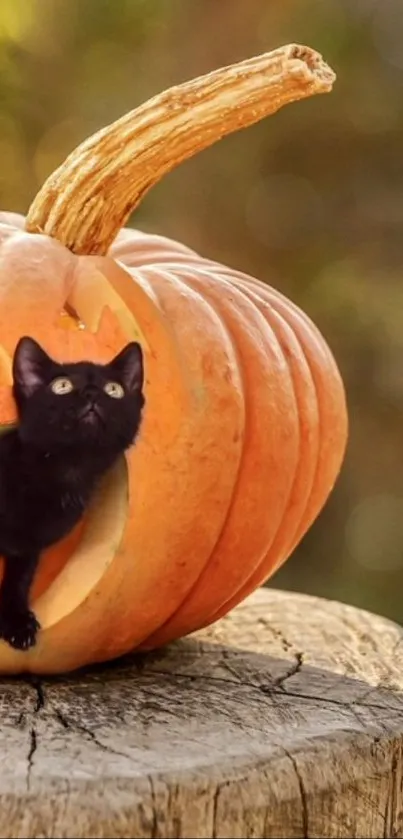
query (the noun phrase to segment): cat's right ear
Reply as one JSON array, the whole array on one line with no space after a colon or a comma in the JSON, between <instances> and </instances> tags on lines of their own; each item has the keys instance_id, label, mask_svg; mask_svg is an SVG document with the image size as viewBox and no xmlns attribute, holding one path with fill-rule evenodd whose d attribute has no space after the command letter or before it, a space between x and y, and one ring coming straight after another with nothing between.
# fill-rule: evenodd
<instances>
[{"instance_id":1,"label":"cat's right ear","mask_svg":"<svg viewBox=\"0 0 403 839\"><path fill-rule=\"evenodd\" d=\"M109 366L110 370L118 374L118 376L128 393L132 394L141 391L143 387L144 378L143 359L142 348L138 342L129 342L123 349L111 362Z\"/></svg>"},{"instance_id":2,"label":"cat's right ear","mask_svg":"<svg viewBox=\"0 0 403 839\"><path fill-rule=\"evenodd\" d=\"M47 380L47 371L52 362L50 358L35 340L27 336L23 336L19 341L15 350L13 360L13 376L14 386L21 395L27 398L31 396L37 389L45 384Z\"/></svg>"}]
</instances>

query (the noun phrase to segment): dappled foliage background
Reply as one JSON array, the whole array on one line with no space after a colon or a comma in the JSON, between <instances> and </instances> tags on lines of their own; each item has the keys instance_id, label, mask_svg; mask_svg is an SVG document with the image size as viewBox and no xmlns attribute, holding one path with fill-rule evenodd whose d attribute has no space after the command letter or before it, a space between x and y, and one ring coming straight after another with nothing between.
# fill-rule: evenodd
<instances>
[{"instance_id":1,"label":"dappled foliage background","mask_svg":"<svg viewBox=\"0 0 403 839\"><path fill-rule=\"evenodd\" d=\"M182 166L149 194L131 223L175 237L210 256L266 280L293 298L320 326L335 354L346 383L351 421L351 436L344 469L327 507L286 566L276 576L271 584L339 598L403 620L403 53L401 46L403 23L402 0L190 0L0 0L0 189L2 209L25 211L42 181L80 140L165 87L220 66L295 40L319 49L339 75L333 94L293 105L263 123L227 139Z\"/></svg>"}]
</instances>

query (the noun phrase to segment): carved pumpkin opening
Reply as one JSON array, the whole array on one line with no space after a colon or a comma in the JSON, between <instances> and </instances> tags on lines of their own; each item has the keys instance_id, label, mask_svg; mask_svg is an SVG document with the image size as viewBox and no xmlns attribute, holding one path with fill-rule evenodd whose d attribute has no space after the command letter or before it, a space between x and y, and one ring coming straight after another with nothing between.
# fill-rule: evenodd
<instances>
[{"instance_id":1,"label":"carved pumpkin opening","mask_svg":"<svg viewBox=\"0 0 403 839\"><path fill-rule=\"evenodd\" d=\"M124 530L128 501L128 470L124 457L107 477L93 498L90 508L82 521L69 535L44 552L38 568L31 594L33 607L44 630L61 620L83 602L107 569L115 554ZM105 279L96 272L90 270L79 274L72 290L63 307L53 318L54 335L49 346L35 324L31 330L50 352L55 347L60 360L67 358L77 360L87 355L95 360L107 360L120 350L125 341L142 339L142 334L132 313ZM0 434L16 424L16 410L12 395L12 361L10 353L0 345L0 407L2 418ZM0 558L0 582L3 574L2 562ZM94 303L94 285L97 289Z\"/></svg>"},{"instance_id":2,"label":"carved pumpkin opening","mask_svg":"<svg viewBox=\"0 0 403 839\"><path fill-rule=\"evenodd\" d=\"M114 557L123 535L128 510L128 473L126 461L123 457L108 475L94 496L84 521L64 542L64 551L60 544L43 556L41 572L38 576L39 587L33 589L33 607L44 630L60 621L75 609L83 602L105 573Z\"/></svg>"},{"instance_id":3,"label":"carved pumpkin opening","mask_svg":"<svg viewBox=\"0 0 403 839\"><path fill-rule=\"evenodd\" d=\"M128 504L128 472L126 462L123 457L109 474L93 497L91 505L83 521L63 540L44 553L42 557L32 592L33 607L44 630L62 620L83 602L105 573L113 559L122 537L126 520Z\"/></svg>"},{"instance_id":4,"label":"carved pumpkin opening","mask_svg":"<svg viewBox=\"0 0 403 839\"><path fill-rule=\"evenodd\" d=\"M70 328L89 331L96 335L100 344L105 343L110 346L112 342L118 351L125 341L138 341L147 348L147 341L137 322L134 314L115 288L111 285L100 271L92 267L87 272L83 271L79 273L65 304L63 318L69 322Z\"/></svg>"},{"instance_id":5,"label":"carved pumpkin opening","mask_svg":"<svg viewBox=\"0 0 403 839\"><path fill-rule=\"evenodd\" d=\"M86 329L86 326L75 310L73 306L67 301L64 307L61 311L57 325L63 329L77 330L81 330Z\"/></svg>"}]
</instances>

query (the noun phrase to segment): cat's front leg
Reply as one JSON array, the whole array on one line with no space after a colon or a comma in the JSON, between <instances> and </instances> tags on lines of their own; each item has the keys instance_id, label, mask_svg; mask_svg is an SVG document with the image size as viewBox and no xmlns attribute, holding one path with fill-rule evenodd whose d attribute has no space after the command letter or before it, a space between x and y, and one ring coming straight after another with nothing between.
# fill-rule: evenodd
<instances>
[{"instance_id":1,"label":"cat's front leg","mask_svg":"<svg viewBox=\"0 0 403 839\"><path fill-rule=\"evenodd\" d=\"M29 608L29 593L39 558L39 554L34 553L24 555L4 556L4 575L0 590L0 637L16 649L26 650L35 644L37 632L40 626L34 614Z\"/></svg>"}]
</instances>

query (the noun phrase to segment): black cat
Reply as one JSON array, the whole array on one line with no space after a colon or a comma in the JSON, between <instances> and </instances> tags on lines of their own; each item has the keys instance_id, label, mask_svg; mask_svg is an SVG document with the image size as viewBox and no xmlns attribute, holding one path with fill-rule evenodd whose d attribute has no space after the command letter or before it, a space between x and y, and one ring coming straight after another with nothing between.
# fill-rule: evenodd
<instances>
[{"instance_id":1,"label":"black cat","mask_svg":"<svg viewBox=\"0 0 403 839\"><path fill-rule=\"evenodd\" d=\"M0 555L4 557L4 575L0 591L0 637L19 650L34 645L39 624L29 606L29 592L41 551L65 536L81 518L98 480L134 441L140 426L143 404L143 358L139 343L130 343L108 364L104 365L83 361L78 363L60 364L51 359L33 339L24 336L18 343L13 360L13 391L19 418L19 427L0 436Z\"/></svg>"}]
</instances>

